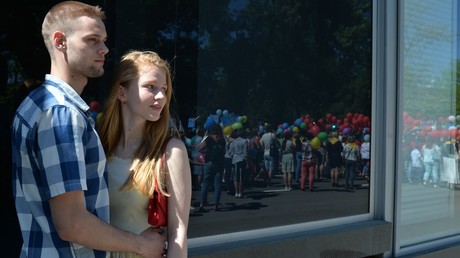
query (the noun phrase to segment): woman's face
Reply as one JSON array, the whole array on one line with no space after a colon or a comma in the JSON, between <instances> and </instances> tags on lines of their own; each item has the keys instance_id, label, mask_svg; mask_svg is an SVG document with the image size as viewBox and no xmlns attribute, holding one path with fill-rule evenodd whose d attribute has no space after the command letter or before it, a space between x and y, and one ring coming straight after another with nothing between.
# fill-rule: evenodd
<instances>
[{"instance_id":1,"label":"woman's face","mask_svg":"<svg viewBox=\"0 0 460 258\"><path fill-rule=\"evenodd\" d=\"M150 65L141 69L138 80L131 83L128 88L124 88L127 103L130 115L148 121L157 121L161 116L162 110L166 103L167 99L166 92L167 88L166 75L165 71L154 65Z\"/></svg>"}]
</instances>

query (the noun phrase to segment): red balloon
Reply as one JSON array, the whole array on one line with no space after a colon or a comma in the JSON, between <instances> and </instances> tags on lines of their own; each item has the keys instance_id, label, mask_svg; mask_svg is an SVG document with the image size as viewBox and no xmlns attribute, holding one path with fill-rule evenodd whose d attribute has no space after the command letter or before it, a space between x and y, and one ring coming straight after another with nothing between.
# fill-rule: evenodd
<instances>
[{"instance_id":1,"label":"red balloon","mask_svg":"<svg viewBox=\"0 0 460 258\"><path fill-rule=\"evenodd\" d=\"M449 130L450 132L450 137L452 138L456 138L457 136L457 130L455 129L451 130Z\"/></svg>"},{"instance_id":2,"label":"red balloon","mask_svg":"<svg viewBox=\"0 0 460 258\"><path fill-rule=\"evenodd\" d=\"M98 112L100 112L100 104L99 102L94 100L93 102L92 100L89 106L91 111Z\"/></svg>"},{"instance_id":3,"label":"red balloon","mask_svg":"<svg viewBox=\"0 0 460 258\"><path fill-rule=\"evenodd\" d=\"M426 132L422 130L421 129L418 133L419 136L421 137L425 137L426 136Z\"/></svg>"},{"instance_id":4,"label":"red balloon","mask_svg":"<svg viewBox=\"0 0 460 258\"><path fill-rule=\"evenodd\" d=\"M364 116L362 120L364 124L368 124L366 123L370 122L370 118L368 116Z\"/></svg>"},{"instance_id":5,"label":"red balloon","mask_svg":"<svg viewBox=\"0 0 460 258\"><path fill-rule=\"evenodd\" d=\"M320 131L320 127L316 125L314 125L310 128L309 132L315 137L317 136Z\"/></svg>"},{"instance_id":6,"label":"red balloon","mask_svg":"<svg viewBox=\"0 0 460 258\"><path fill-rule=\"evenodd\" d=\"M434 138L438 138L441 134L441 132L437 130L434 130L430 132L430 136Z\"/></svg>"},{"instance_id":7,"label":"red balloon","mask_svg":"<svg viewBox=\"0 0 460 258\"><path fill-rule=\"evenodd\" d=\"M450 136L450 134L449 130L442 130L441 132L441 136L446 137Z\"/></svg>"}]
</instances>

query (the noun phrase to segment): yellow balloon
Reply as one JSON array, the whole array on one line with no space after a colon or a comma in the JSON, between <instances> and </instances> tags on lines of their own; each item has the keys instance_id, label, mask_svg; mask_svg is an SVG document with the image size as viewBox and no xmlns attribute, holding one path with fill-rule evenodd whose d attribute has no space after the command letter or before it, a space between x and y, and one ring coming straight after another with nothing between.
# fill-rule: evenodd
<instances>
[{"instance_id":1,"label":"yellow balloon","mask_svg":"<svg viewBox=\"0 0 460 258\"><path fill-rule=\"evenodd\" d=\"M235 129L239 129L243 127L241 123L242 122L236 122L232 124L232 128Z\"/></svg>"},{"instance_id":2,"label":"yellow balloon","mask_svg":"<svg viewBox=\"0 0 460 258\"><path fill-rule=\"evenodd\" d=\"M226 135L230 135L232 133L233 129L233 127L231 126L226 126L225 128L224 126L223 133Z\"/></svg>"},{"instance_id":3,"label":"yellow balloon","mask_svg":"<svg viewBox=\"0 0 460 258\"><path fill-rule=\"evenodd\" d=\"M310 143L313 149L318 149L320 147L321 141L318 137L316 137L312 139Z\"/></svg>"},{"instance_id":4,"label":"yellow balloon","mask_svg":"<svg viewBox=\"0 0 460 258\"><path fill-rule=\"evenodd\" d=\"M96 119L96 123L100 123L101 117L102 119L103 112L101 112L97 114Z\"/></svg>"}]
</instances>

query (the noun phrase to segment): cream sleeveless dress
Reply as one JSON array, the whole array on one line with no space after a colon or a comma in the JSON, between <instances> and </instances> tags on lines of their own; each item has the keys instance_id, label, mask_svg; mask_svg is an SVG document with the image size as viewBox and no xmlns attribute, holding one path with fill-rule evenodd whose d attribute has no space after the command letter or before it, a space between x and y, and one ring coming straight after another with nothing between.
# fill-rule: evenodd
<instances>
[{"instance_id":1,"label":"cream sleeveless dress","mask_svg":"<svg viewBox=\"0 0 460 258\"><path fill-rule=\"evenodd\" d=\"M148 216L148 206L149 198L134 189L119 191L120 187L124 184L129 174L129 169L131 165L131 159L125 159L113 156L107 161L108 169L110 205L110 223L117 228L139 234L151 226L147 222ZM136 254L128 253L120 253L112 252L111 257L118 258L126 258L141 257Z\"/></svg>"}]
</instances>

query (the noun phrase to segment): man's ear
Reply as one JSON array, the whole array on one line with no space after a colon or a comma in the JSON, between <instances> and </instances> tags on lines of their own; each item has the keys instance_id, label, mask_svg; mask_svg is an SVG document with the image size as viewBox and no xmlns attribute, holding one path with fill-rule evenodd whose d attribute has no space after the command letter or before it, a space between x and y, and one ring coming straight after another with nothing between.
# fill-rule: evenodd
<instances>
[{"instance_id":1,"label":"man's ear","mask_svg":"<svg viewBox=\"0 0 460 258\"><path fill-rule=\"evenodd\" d=\"M55 31L53 35L53 44L58 50L63 51L66 49L66 39L65 34L59 31Z\"/></svg>"}]
</instances>

